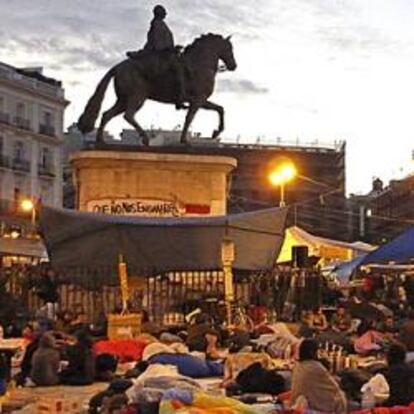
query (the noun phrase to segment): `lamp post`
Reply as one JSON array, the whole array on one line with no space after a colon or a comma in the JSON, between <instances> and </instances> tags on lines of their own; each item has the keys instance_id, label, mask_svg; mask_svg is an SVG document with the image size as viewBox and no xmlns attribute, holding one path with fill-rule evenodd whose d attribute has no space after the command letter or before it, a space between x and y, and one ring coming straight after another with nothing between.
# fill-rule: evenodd
<instances>
[{"instance_id":1,"label":"lamp post","mask_svg":"<svg viewBox=\"0 0 414 414\"><path fill-rule=\"evenodd\" d=\"M233 277L232 266L235 259L235 246L234 241L227 236L225 236L222 241L221 248L221 252L225 286L225 292L226 314L227 324L231 326L232 320L231 307L231 303L234 299L234 294Z\"/></svg>"},{"instance_id":2,"label":"lamp post","mask_svg":"<svg viewBox=\"0 0 414 414\"><path fill-rule=\"evenodd\" d=\"M297 170L294 164L290 162L287 162L282 164L273 170L269 175L269 180L272 186L276 187L279 186L280 188L280 198L279 207L286 207L285 198L285 185L289 182L293 180L297 175Z\"/></svg>"}]
</instances>

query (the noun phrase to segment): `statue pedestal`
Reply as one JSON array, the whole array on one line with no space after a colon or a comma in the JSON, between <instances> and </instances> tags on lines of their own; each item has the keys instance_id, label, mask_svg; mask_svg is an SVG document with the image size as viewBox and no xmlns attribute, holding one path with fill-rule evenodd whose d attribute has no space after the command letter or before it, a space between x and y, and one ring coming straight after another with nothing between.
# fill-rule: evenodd
<instances>
[{"instance_id":1,"label":"statue pedestal","mask_svg":"<svg viewBox=\"0 0 414 414\"><path fill-rule=\"evenodd\" d=\"M185 154L178 154L143 152L105 151L94 150L75 153L71 159L77 196L77 208L84 211L112 214L160 217L226 215L226 200L229 174L237 165L236 159L228 157Z\"/></svg>"}]
</instances>

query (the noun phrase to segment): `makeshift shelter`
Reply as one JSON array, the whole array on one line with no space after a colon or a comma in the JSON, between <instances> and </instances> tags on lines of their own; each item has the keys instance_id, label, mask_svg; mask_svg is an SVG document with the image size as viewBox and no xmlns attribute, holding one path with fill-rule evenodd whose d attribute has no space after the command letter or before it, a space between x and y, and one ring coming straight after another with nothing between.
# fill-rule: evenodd
<instances>
[{"instance_id":1,"label":"makeshift shelter","mask_svg":"<svg viewBox=\"0 0 414 414\"><path fill-rule=\"evenodd\" d=\"M3 256L8 256L27 257L45 260L47 259L47 255L45 246L40 239L24 239L20 238L16 239L8 238L0 238L0 254Z\"/></svg>"},{"instance_id":2,"label":"makeshift shelter","mask_svg":"<svg viewBox=\"0 0 414 414\"><path fill-rule=\"evenodd\" d=\"M111 268L113 271L106 282L116 282L116 267L119 253L123 255L132 274L146 276L172 271L190 271L216 269L221 269L221 243L226 236L234 241L236 254L233 268L243 270L259 270L271 268L280 250L284 235L287 208L275 208L234 215L200 218L153 218L109 215L46 207L42 207L39 214L40 229L53 267L57 269L83 268L94 269Z\"/></svg>"},{"instance_id":3,"label":"makeshift shelter","mask_svg":"<svg viewBox=\"0 0 414 414\"><path fill-rule=\"evenodd\" d=\"M322 265L326 265L332 262L347 261L371 251L376 247L361 242L351 243L316 236L296 226L294 226L287 229L285 239L280 253L278 257L278 263L292 261L292 247L297 246L307 246L308 248L309 256L315 256L321 258Z\"/></svg>"},{"instance_id":4,"label":"makeshift shelter","mask_svg":"<svg viewBox=\"0 0 414 414\"><path fill-rule=\"evenodd\" d=\"M401 234L391 241L379 247L374 251L367 255L361 263L361 265L388 263L392 262L397 263L408 263L414 260L414 227L412 227Z\"/></svg>"}]
</instances>

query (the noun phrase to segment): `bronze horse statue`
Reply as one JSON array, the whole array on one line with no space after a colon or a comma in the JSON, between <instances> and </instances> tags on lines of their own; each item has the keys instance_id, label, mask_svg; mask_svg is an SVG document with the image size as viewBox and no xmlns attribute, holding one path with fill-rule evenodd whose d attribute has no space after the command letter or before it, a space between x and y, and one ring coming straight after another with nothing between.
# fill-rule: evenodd
<instances>
[{"instance_id":1,"label":"bronze horse statue","mask_svg":"<svg viewBox=\"0 0 414 414\"><path fill-rule=\"evenodd\" d=\"M154 64L154 60L149 56L146 60L143 56L140 60L132 59L126 59L109 70L99 83L93 95L89 100L83 113L79 119L78 126L82 133L87 133L93 130L100 111L103 99L110 80L114 77L114 83L117 101L111 108L103 113L96 137L97 142L102 143L104 128L111 119L124 112L124 117L127 122L132 125L142 139L144 145L149 145L149 138L144 130L134 118L135 114L142 106L147 98L158 102L175 104L176 90L175 83L176 79L174 73L170 70L166 70L157 75L155 70L158 66ZM208 100L214 91L215 77L219 70L219 61L223 61L227 70L234 71L237 67L230 38L225 38L219 35L210 34L202 36L185 48L181 58L186 70L186 83L185 102L189 104L181 137L181 142L186 144L188 129L197 112L200 108L216 111L219 116L219 126L213 133L211 137L216 138L224 129L224 108ZM151 73L156 73L152 77Z\"/></svg>"}]
</instances>

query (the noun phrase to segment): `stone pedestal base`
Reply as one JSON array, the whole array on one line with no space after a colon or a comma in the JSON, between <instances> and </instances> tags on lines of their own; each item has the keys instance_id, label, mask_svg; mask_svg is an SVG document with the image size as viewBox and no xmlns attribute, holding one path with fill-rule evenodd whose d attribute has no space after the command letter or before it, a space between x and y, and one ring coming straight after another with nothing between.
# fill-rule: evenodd
<instances>
[{"instance_id":1,"label":"stone pedestal base","mask_svg":"<svg viewBox=\"0 0 414 414\"><path fill-rule=\"evenodd\" d=\"M79 210L112 214L165 217L172 216L202 216L226 214L226 199L229 173L238 165L236 159L228 157L185 154L172 154L144 152L102 151L83 151L74 154L71 159L73 169L75 187L77 191L77 206Z\"/></svg>"}]
</instances>

